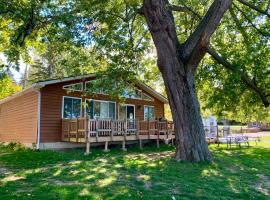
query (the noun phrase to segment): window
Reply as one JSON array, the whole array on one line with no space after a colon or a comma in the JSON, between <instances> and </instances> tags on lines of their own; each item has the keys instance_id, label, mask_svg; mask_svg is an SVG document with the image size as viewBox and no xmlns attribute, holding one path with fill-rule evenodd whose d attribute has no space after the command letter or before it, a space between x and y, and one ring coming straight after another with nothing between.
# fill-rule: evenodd
<instances>
[{"instance_id":1,"label":"window","mask_svg":"<svg viewBox=\"0 0 270 200\"><path fill-rule=\"evenodd\" d=\"M91 119L115 119L116 111L115 106L116 108L116 106L115 102L104 101L92 100L86 100L86 113L90 118Z\"/></svg>"},{"instance_id":2,"label":"window","mask_svg":"<svg viewBox=\"0 0 270 200\"><path fill-rule=\"evenodd\" d=\"M155 120L155 111L154 106L144 106L144 120Z\"/></svg>"},{"instance_id":3,"label":"window","mask_svg":"<svg viewBox=\"0 0 270 200\"><path fill-rule=\"evenodd\" d=\"M124 96L125 98L140 99L142 98L142 92L136 88L134 87L127 87L124 91L123 97Z\"/></svg>"},{"instance_id":4,"label":"window","mask_svg":"<svg viewBox=\"0 0 270 200\"><path fill-rule=\"evenodd\" d=\"M62 117L65 118L71 119L74 118L79 118L81 115L82 106L82 102L81 98L67 97L63 97L63 104Z\"/></svg>"},{"instance_id":5,"label":"window","mask_svg":"<svg viewBox=\"0 0 270 200\"><path fill-rule=\"evenodd\" d=\"M64 89L68 91L83 91L83 83L75 83L77 84L72 84L63 86L63 90Z\"/></svg>"},{"instance_id":6,"label":"window","mask_svg":"<svg viewBox=\"0 0 270 200\"><path fill-rule=\"evenodd\" d=\"M100 87L97 85L95 85L97 81L98 80L90 80L92 81L87 81L85 84L86 91L88 91L92 93L99 94L108 94L108 93L107 89Z\"/></svg>"},{"instance_id":7,"label":"window","mask_svg":"<svg viewBox=\"0 0 270 200\"><path fill-rule=\"evenodd\" d=\"M119 119L122 120L134 120L135 118L135 106L133 105L120 105L119 108Z\"/></svg>"},{"instance_id":8,"label":"window","mask_svg":"<svg viewBox=\"0 0 270 200\"><path fill-rule=\"evenodd\" d=\"M101 88L96 88L98 87L94 84L96 84L96 80L91 80L93 81L88 81L85 83L85 87L86 91L88 91L92 93L100 94L104 93L103 92Z\"/></svg>"},{"instance_id":9,"label":"window","mask_svg":"<svg viewBox=\"0 0 270 200\"><path fill-rule=\"evenodd\" d=\"M142 93L142 99L148 101L154 101L154 99L148 95L144 93Z\"/></svg>"}]
</instances>

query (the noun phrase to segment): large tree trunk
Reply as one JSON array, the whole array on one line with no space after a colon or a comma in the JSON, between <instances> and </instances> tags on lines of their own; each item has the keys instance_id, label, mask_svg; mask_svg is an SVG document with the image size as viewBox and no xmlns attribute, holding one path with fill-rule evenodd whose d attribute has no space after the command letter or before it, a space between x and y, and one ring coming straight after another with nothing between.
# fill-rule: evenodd
<instances>
[{"instance_id":1,"label":"large tree trunk","mask_svg":"<svg viewBox=\"0 0 270 200\"><path fill-rule=\"evenodd\" d=\"M204 56L210 37L216 28L225 12L229 7L231 0L215 0L205 16L200 23L198 27L184 44L180 44L178 40L175 28L174 19L171 10L169 10L169 6L168 0L144 0L143 10L143 14L146 20L156 48L158 60L157 62L159 69L162 74L172 113L175 126L176 144L176 154L175 156L177 160L183 160L195 162L206 161L211 161L212 157L208 149L200 113L200 108L196 94L195 83L195 71L200 61Z\"/></svg>"},{"instance_id":2,"label":"large tree trunk","mask_svg":"<svg viewBox=\"0 0 270 200\"><path fill-rule=\"evenodd\" d=\"M158 48L163 50L163 56L158 58L158 65L163 77L164 82L175 126L176 144L176 151L175 158L178 160L183 160L195 162L206 161L211 161L212 157L208 149L208 146L205 139L205 135L202 121L200 113L200 108L199 103L197 97L195 85L195 77L194 75L195 71L182 63L175 54L165 50L168 48L162 44L158 42L157 46L162 45ZM166 66L174 66L172 67L164 67Z\"/></svg>"},{"instance_id":3,"label":"large tree trunk","mask_svg":"<svg viewBox=\"0 0 270 200\"><path fill-rule=\"evenodd\" d=\"M208 146L205 139L205 135L202 121L200 113L200 108L196 93L195 85L194 80L194 73L190 72L183 74L178 73L180 72L162 72L170 105L172 111L173 119L175 125L176 145L176 151L175 158L178 160L185 160L194 162L207 161L211 161L212 157L208 149Z\"/></svg>"}]
</instances>

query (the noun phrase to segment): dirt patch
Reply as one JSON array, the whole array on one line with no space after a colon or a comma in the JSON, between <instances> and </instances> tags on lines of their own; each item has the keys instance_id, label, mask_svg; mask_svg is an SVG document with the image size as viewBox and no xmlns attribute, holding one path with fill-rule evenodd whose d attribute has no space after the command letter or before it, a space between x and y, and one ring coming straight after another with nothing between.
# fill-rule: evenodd
<instances>
[{"instance_id":1,"label":"dirt patch","mask_svg":"<svg viewBox=\"0 0 270 200\"><path fill-rule=\"evenodd\" d=\"M260 192L269 197L270 197L270 179L269 177L262 174L258 174L257 176L258 176L260 180L259 181L256 185L255 187L256 187L255 189Z\"/></svg>"},{"instance_id":2,"label":"dirt patch","mask_svg":"<svg viewBox=\"0 0 270 200\"><path fill-rule=\"evenodd\" d=\"M5 175L11 174L11 171L9 169L2 167L0 167L0 174Z\"/></svg>"},{"instance_id":3,"label":"dirt patch","mask_svg":"<svg viewBox=\"0 0 270 200\"><path fill-rule=\"evenodd\" d=\"M78 181L67 181L61 180L47 179L46 181L52 184L60 186L76 186L74 185L79 186L87 186L87 184L82 183Z\"/></svg>"},{"instance_id":4,"label":"dirt patch","mask_svg":"<svg viewBox=\"0 0 270 200\"><path fill-rule=\"evenodd\" d=\"M20 189L16 190L16 193L30 193L34 190L32 189Z\"/></svg>"},{"instance_id":5,"label":"dirt patch","mask_svg":"<svg viewBox=\"0 0 270 200\"><path fill-rule=\"evenodd\" d=\"M49 181L56 185L63 186L69 186L76 185L80 185L82 184L76 181L66 181L54 180Z\"/></svg>"},{"instance_id":6,"label":"dirt patch","mask_svg":"<svg viewBox=\"0 0 270 200\"><path fill-rule=\"evenodd\" d=\"M146 154L149 158L153 159L162 158L170 158L174 156L174 152L162 152L160 153L150 153Z\"/></svg>"},{"instance_id":7,"label":"dirt patch","mask_svg":"<svg viewBox=\"0 0 270 200\"><path fill-rule=\"evenodd\" d=\"M150 188L151 190L152 184L152 183L148 181L146 183L145 181L144 187L149 190Z\"/></svg>"}]
</instances>

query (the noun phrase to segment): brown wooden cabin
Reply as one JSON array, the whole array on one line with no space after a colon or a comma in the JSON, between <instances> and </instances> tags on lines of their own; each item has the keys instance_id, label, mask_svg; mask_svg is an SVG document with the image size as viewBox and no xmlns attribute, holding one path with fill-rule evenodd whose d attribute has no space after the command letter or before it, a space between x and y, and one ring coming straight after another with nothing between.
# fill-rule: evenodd
<instances>
[{"instance_id":1,"label":"brown wooden cabin","mask_svg":"<svg viewBox=\"0 0 270 200\"><path fill-rule=\"evenodd\" d=\"M104 143L106 147L112 141L125 143L126 141L131 140L168 139L169 130L173 129L173 125L165 121L159 121L160 118L164 118L164 104L167 103L167 99L142 82L137 82L132 95L127 95L124 103L120 103L113 100L101 90L92 95L85 95L84 90L91 85L91 81L95 81L95 74L39 82L24 90L0 101L0 142L16 142L35 147L39 149L58 148L67 148L85 145L86 142L93 143Z\"/></svg>"}]
</instances>

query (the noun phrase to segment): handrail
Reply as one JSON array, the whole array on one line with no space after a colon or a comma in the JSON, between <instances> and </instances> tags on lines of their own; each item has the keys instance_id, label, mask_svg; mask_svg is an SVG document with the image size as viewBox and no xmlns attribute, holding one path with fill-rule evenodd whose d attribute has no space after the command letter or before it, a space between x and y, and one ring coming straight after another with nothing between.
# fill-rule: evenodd
<instances>
[{"instance_id":1,"label":"handrail","mask_svg":"<svg viewBox=\"0 0 270 200\"><path fill-rule=\"evenodd\" d=\"M95 137L97 142L102 137L111 137L111 141L115 136L122 136L126 137L132 135L136 136L137 138L141 135L147 135L150 140L151 135L155 135L166 134L174 132L174 127L173 122L169 121L147 120L138 120L134 119L128 120L121 120L101 119L97 119L79 118L77 119L62 119L62 140L71 141L71 138L75 138L73 142L80 142L83 138L85 142L91 137Z\"/></svg>"}]
</instances>

